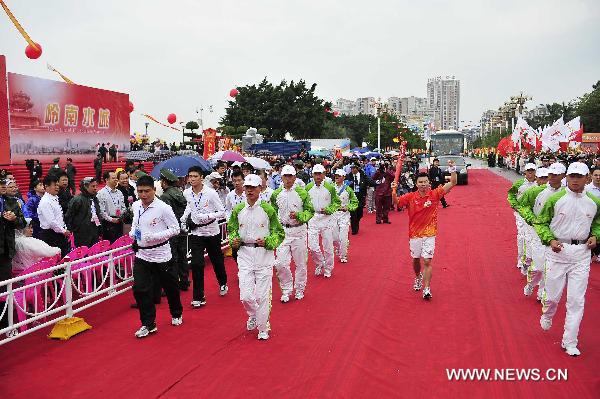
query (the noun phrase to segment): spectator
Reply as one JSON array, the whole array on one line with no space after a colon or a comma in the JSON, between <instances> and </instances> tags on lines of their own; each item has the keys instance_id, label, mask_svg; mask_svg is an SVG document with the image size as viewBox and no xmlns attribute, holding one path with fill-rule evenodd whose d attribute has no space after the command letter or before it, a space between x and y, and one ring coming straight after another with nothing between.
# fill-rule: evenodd
<instances>
[{"instance_id":1,"label":"spectator","mask_svg":"<svg viewBox=\"0 0 600 399\"><path fill-rule=\"evenodd\" d=\"M69 208L65 216L65 219L68 229L73 232L75 246L91 246L98 242L101 226L98 210L101 208L99 202L96 197L98 184L94 177L85 177L80 184L80 194L74 197L69 204Z\"/></svg>"},{"instance_id":2,"label":"spectator","mask_svg":"<svg viewBox=\"0 0 600 399\"><path fill-rule=\"evenodd\" d=\"M68 183L69 191L70 189L72 195L75 195L76 193L75 181L77 172L75 167L72 162L72 158L67 158L67 163L65 167L65 171L67 175L68 179Z\"/></svg>"},{"instance_id":3,"label":"spectator","mask_svg":"<svg viewBox=\"0 0 600 399\"><path fill-rule=\"evenodd\" d=\"M73 197L70 190L68 186L69 184L69 179L65 171L61 171L57 176L59 180L59 190L58 195L59 203L62 209L64 216L68 209L70 201Z\"/></svg>"},{"instance_id":4,"label":"spectator","mask_svg":"<svg viewBox=\"0 0 600 399\"><path fill-rule=\"evenodd\" d=\"M50 246L60 248L63 257L68 253L70 248L68 238L71 233L66 227L64 220L64 215L57 196L59 189L58 180L57 176L49 175L44 178L45 193L41 199L37 210L41 229L40 238Z\"/></svg>"},{"instance_id":5,"label":"spectator","mask_svg":"<svg viewBox=\"0 0 600 399\"><path fill-rule=\"evenodd\" d=\"M101 182L102 170L102 155L98 154L94 162L95 177L97 182Z\"/></svg>"},{"instance_id":6,"label":"spectator","mask_svg":"<svg viewBox=\"0 0 600 399\"><path fill-rule=\"evenodd\" d=\"M16 230L15 235L15 253L12 262L12 269L13 275L16 275L37 262L45 258L53 257L61 253L60 248L50 246L41 240L33 237L32 234L33 230L29 218L25 218L27 224L25 228Z\"/></svg>"},{"instance_id":7,"label":"spectator","mask_svg":"<svg viewBox=\"0 0 600 399\"><path fill-rule=\"evenodd\" d=\"M25 204L21 196L18 192L18 187L15 181L13 180L7 180L6 191L6 196L13 198L16 200L20 208L23 209L23 208Z\"/></svg>"},{"instance_id":8,"label":"spectator","mask_svg":"<svg viewBox=\"0 0 600 399\"><path fill-rule=\"evenodd\" d=\"M40 226L38 214L37 212L40 201L45 192L43 182L37 180L32 183L33 189L28 194L28 199L23 209L24 217L30 219L31 219L32 235L36 238L40 238Z\"/></svg>"},{"instance_id":9,"label":"spectator","mask_svg":"<svg viewBox=\"0 0 600 399\"><path fill-rule=\"evenodd\" d=\"M56 175L60 174L63 170L61 169L59 164L60 158L54 158L53 160L53 164L50 168L48 172L48 174Z\"/></svg>"},{"instance_id":10,"label":"spectator","mask_svg":"<svg viewBox=\"0 0 600 399\"><path fill-rule=\"evenodd\" d=\"M112 162L117 162L117 149L115 144L112 144L109 149L109 161Z\"/></svg>"},{"instance_id":11,"label":"spectator","mask_svg":"<svg viewBox=\"0 0 600 399\"><path fill-rule=\"evenodd\" d=\"M118 181L116 173L112 171L108 171L104 173L104 178L106 182L106 186L98 192L97 196L99 203L99 214L103 229L103 238L110 241L112 243L123 235L123 220L126 210L125 201L122 193L117 188Z\"/></svg>"},{"instance_id":12,"label":"spectator","mask_svg":"<svg viewBox=\"0 0 600 399\"><path fill-rule=\"evenodd\" d=\"M105 143L102 143L98 150L98 154L102 159L105 164L107 161L107 156L108 150L105 145Z\"/></svg>"},{"instance_id":13,"label":"spectator","mask_svg":"<svg viewBox=\"0 0 600 399\"><path fill-rule=\"evenodd\" d=\"M117 173L118 184L117 188L123 195L123 196L127 210L123 218L124 234L128 234L130 230L133 218L132 209L132 204L137 200L136 193L136 189L129 184L129 180L128 173L122 170Z\"/></svg>"}]
</instances>

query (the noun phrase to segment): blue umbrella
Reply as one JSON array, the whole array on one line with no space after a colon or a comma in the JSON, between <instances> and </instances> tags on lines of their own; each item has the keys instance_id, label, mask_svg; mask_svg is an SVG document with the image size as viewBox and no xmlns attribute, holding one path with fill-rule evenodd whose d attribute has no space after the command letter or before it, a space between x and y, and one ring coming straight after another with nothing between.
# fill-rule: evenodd
<instances>
[{"instance_id":1,"label":"blue umbrella","mask_svg":"<svg viewBox=\"0 0 600 399\"><path fill-rule=\"evenodd\" d=\"M164 168L170 169L176 176L183 177L187 175L188 169L192 166L199 166L205 172L212 172L213 170L209 162L197 156L176 156L160 163L155 166L150 175L156 179L160 179L160 171Z\"/></svg>"}]
</instances>

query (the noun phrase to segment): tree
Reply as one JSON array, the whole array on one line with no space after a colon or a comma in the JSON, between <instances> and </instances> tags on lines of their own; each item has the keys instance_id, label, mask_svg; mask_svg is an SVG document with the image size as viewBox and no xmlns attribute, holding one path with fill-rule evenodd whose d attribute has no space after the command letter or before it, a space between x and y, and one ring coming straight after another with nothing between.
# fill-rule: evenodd
<instances>
[{"instance_id":1,"label":"tree","mask_svg":"<svg viewBox=\"0 0 600 399\"><path fill-rule=\"evenodd\" d=\"M483 148L492 147L496 148L499 142L502 138L506 136L511 133L504 129L503 131L499 129L493 129L492 131L487 133L482 136L477 137L472 143L471 146L473 148Z\"/></svg>"},{"instance_id":2,"label":"tree","mask_svg":"<svg viewBox=\"0 0 600 399\"><path fill-rule=\"evenodd\" d=\"M190 121L186 123L185 128L193 132L194 130L199 129L199 126L197 122L195 121Z\"/></svg>"},{"instance_id":3,"label":"tree","mask_svg":"<svg viewBox=\"0 0 600 399\"><path fill-rule=\"evenodd\" d=\"M577 112L580 116L584 131L585 132L600 132L600 80L597 83L593 85L593 91L585 94L581 97L577 108Z\"/></svg>"},{"instance_id":4,"label":"tree","mask_svg":"<svg viewBox=\"0 0 600 399\"><path fill-rule=\"evenodd\" d=\"M533 128L536 129L540 126L552 125L555 121L561 117L564 117L565 122L577 116L578 103L576 99L566 104L563 102L562 104L556 103L548 104L544 105L548 114L542 115L531 118L526 118L527 123Z\"/></svg>"},{"instance_id":5,"label":"tree","mask_svg":"<svg viewBox=\"0 0 600 399\"><path fill-rule=\"evenodd\" d=\"M240 126L260 126L268 129L267 139L283 140L286 132L290 132L296 139L316 138L321 136L324 129L325 120L334 117L323 110L331 107L331 103L323 101L315 95L316 83L307 88L305 81L301 79L297 84L292 80L289 84L284 80L275 86L265 79L257 85L249 85L237 88L239 93L234 100L229 101L229 105L226 109L226 114L221 120L221 125Z\"/></svg>"},{"instance_id":6,"label":"tree","mask_svg":"<svg viewBox=\"0 0 600 399\"><path fill-rule=\"evenodd\" d=\"M418 133L411 130L402 122L395 115L383 112L381 115L381 122L380 126L381 134L381 149L390 148L399 148L400 140L407 142L407 149L425 149L426 145L425 142ZM374 118L374 126L371 130L371 133L367 136L365 141L372 147L377 147L378 139L376 118Z\"/></svg>"}]
</instances>

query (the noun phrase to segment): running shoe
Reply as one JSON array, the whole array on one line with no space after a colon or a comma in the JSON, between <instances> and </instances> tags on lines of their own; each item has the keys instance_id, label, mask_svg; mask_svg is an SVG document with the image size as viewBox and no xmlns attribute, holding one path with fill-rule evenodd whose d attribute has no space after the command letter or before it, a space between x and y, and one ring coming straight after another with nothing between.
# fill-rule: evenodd
<instances>
[{"instance_id":1,"label":"running shoe","mask_svg":"<svg viewBox=\"0 0 600 399\"><path fill-rule=\"evenodd\" d=\"M348 262L347 258L340 258L340 262L342 263L346 263Z\"/></svg>"},{"instance_id":2,"label":"running shoe","mask_svg":"<svg viewBox=\"0 0 600 399\"><path fill-rule=\"evenodd\" d=\"M225 296L228 292L228 287L225 283L225 285L221 285L220 288L220 296Z\"/></svg>"},{"instance_id":3,"label":"running shoe","mask_svg":"<svg viewBox=\"0 0 600 399\"><path fill-rule=\"evenodd\" d=\"M204 298L200 300L195 300L191 301L191 306L195 308L199 308L205 305L206 305L206 299Z\"/></svg>"},{"instance_id":4,"label":"running shoe","mask_svg":"<svg viewBox=\"0 0 600 399\"><path fill-rule=\"evenodd\" d=\"M323 267L321 266L317 266L315 269L315 276L319 276L321 275L323 271Z\"/></svg>"},{"instance_id":5,"label":"running shoe","mask_svg":"<svg viewBox=\"0 0 600 399\"><path fill-rule=\"evenodd\" d=\"M528 283L529 284L526 284L523 290L525 296L531 296L534 290L534 286Z\"/></svg>"},{"instance_id":6,"label":"running shoe","mask_svg":"<svg viewBox=\"0 0 600 399\"><path fill-rule=\"evenodd\" d=\"M296 291L295 298L296 300L300 300L304 298L304 294L303 291Z\"/></svg>"},{"instance_id":7,"label":"running shoe","mask_svg":"<svg viewBox=\"0 0 600 399\"><path fill-rule=\"evenodd\" d=\"M333 273L329 271L325 271L324 273L324 277L327 278L331 278L332 274Z\"/></svg>"},{"instance_id":8,"label":"running shoe","mask_svg":"<svg viewBox=\"0 0 600 399\"><path fill-rule=\"evenodd\" d=\"M148 336L149 334L157 332L157 328L155 324L153 324L153 325L149 327L145 326L141 326L135 333L136 338L143 338Z\"/></svg>"},{"instance_id":9,"label":"running shoe","mask_svg":"<svg viewBox=\"0 0 600 399\"><path fill-rule=\"evenodd\" d=\"M289 295L287 294L282 294L280 301L283 303L285 303L289 302Z\"/></svg>"},{"instance_id":10,"label":"running shoe","mask_svg":"<svg viewBox=\"0 0 600 399\"><path fill-rule=\"evenodd\" d=\"M548 330L551 328L552 324L552 320L547 318L542 315L540 319L540 324L542 329L544 330Z\"/></svg>"},{"instance_id":11,"label":"running shoe","mask_svg":"<svg viewBox=\"0 0 600 399\"><path fill-rule=\"evenodd\" d=\"M260 340L267 340L269 339L269 335L268 331L260 331L257 338Z\"/></svg>"},{"instance_id":12,"label":"running shoe","mask_svg":"<svg viewBox=\"0 0 600 399\"><path fill-rule=\"evenodd\" d=\"M415 279L413 287L415 291L420 291L422 288L423 278L423 274L421 273L420 272L419 276L415 277Z\"/></svg>"},{"instance_id":13,"label":"running shoe","mask_svg":"<svg viewBox=\"0 0 600 399\"><path fill-rule=\"evenodd\" d=\"M249 317L247 321L247 325L246 326L248 331L254 330L257 326L256 319L255 317Z\"/></svg>"},{"instance_id":14,"label":"running shoe","mask_svg":"<svg viewBox=\"0 0 600 399\"><path fill-rule=\"evenodd\" d=\"M182 316L178 317L173 317L172 320L172 325L174 326L178 326L182 324L183 322Z\"/></svg>"},{"instance_id":15,"label":"running shoe","mask_svg":"<svg viewBox=\"0 0 600 399\"><path fill-rule=\"evenodd\" d=\"M568 355L573 356L579 356L581 353L577 347L575 346L566 346L562 343L561 342L561 346L565 351Z\"/></svg>"},{"instance_id":16,"label":"running shoe","mask_svg":"<svg viewBox=\"0 0 600 399\"><path fill-rule=\"evenodd\" d=\"M432 298L432 295L429 287L425 287L423 290L423 299L428 300Z\"/></svg>"}]
</instances>

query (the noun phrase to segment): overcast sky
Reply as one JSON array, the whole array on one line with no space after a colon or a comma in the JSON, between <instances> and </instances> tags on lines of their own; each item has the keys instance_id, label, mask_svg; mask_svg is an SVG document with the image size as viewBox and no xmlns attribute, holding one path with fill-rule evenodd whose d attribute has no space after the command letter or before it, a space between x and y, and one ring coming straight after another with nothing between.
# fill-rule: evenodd
<instances>
[{"instance_id":1,"label":"overcast sky","mask_svg":"<svg viewBox=\"0 0 600 399\"><path fill-rule=\"evenodd\" d=\"M600 0L484 0L474 1L410 0L345 0L341 1L255 0L173 0L169 1L147 0L94 1L80 0L27 1L5 0L7 4L34 40L43 46L44 54L35 62L24 57L25 42L5 16L0 14L0 53L7 55L8 71L55 79L59 77L46 69L46 61L77 83L127 93L136 108L131 119L132 131L144 131L144 121L139 112L151 114L164 121L171 111L182 121L196 119L196 109L203 105L205 126L216 126L227 104L229 90L236 86L256 83L266 76L271 81L304 79L309 83L316 82L319 97L333 101L339 98L406 96L426 96L426 84L429 77L453 75L461 81L461 120L478 120L485 109L495 109L511 96L523 91L535 98L529 105L568 100L589 91L600 75ZM149 129L151 136L172 140L177 137L168 129L152 124ZM214 113L208 113L208 105L214 105Z\"/></svg>"}]
</instances>

